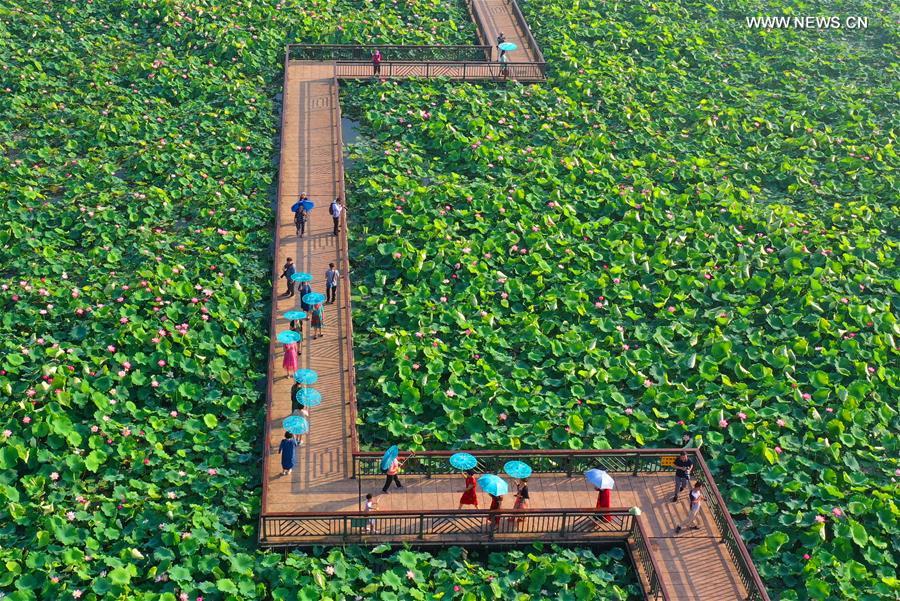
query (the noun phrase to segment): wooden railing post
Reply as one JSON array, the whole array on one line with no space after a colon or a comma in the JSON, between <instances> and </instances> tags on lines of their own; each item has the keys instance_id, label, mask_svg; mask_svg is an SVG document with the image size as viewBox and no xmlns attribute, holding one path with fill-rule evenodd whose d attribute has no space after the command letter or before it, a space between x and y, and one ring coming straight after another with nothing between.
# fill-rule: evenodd
<instances>
[{"instance_id":1,"label":"wooden railing post","mask_svg":"<svg viewBox=\"0 0 900 601\"><path fill-rule=\"evenodd\" d=\"M421 541L424 539L425 527L425 518L424 514L420 514L419 519L419 529L418 537Z\"/></svg>"},{"instance_id":2,"label":"wooden railing post","mask_svg":"<svg viewBox=\"0 0 900 601\"><path fill-rule=\"evenodd\" d=\"M634 461L633 465L633 469L632 476L636 477L638 475L640 463L640 455L638 454L634 454L633 461Z\"/></svg>"},{"instance_id":3,"label":"wooden railing post","mask_svg":"<svg viewBox=\"0 0 900 601\"><path fill-rule=\"evenodd\" d=\"M567 518L568 514L565 512L563 512L562 517L562 522L560 532L561 537L565 537L566 532Z\"/></svg>"}]
</instances>

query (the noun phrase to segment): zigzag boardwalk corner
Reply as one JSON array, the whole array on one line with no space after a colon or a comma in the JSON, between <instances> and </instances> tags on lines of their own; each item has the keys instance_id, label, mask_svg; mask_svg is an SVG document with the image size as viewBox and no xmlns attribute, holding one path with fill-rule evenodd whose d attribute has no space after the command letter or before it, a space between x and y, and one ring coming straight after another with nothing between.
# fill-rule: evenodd
<instances>
[{"instance_id":1,"label":"zigzag boardwalk corner","mask_svg":"<svg viewBox=\"0 0 900 601\"><path fill-rule=\"evenodd\" d=\"M648 599L769 599L764 587L699 450L689 449L704 479L707 503L699 530L675 536L675 526L687 516L686 502L671 503L675 449L588 451L472 451L483 468L498 472L506 460L521 459L532 464L530 509L499 513L501 527L492 530L486 510L456 510L462 479L447 463L448 452L419 453L404 465L404 490L381 496L376 514L362 514L362 496L381 487L380 454L360 452L356 431L356 404L346 220L338 237L332 236L332 221L325 208L334 196L345 197L338 79L372 78L368 47L290 45L286 53L273 282L272 329L259 543L268 547L357 544L408 543L421 546L470 545L520 545L540 541L583 544L616 544L626 547ZM468 47L384 47L380 78L439 77L463 80L495 80L544 81L546 72L544 60L515 0L469 0L468 5L483 45ZM282 374L281 352L273 334L289 327L282 315L299 304L296 298L281 297L280 268L288 257L294 258L298 270L314 274L314 290L321 291L327 265L334 262L342 273L336 304L326 305L324 337L314 340L305 335L299 365L316 370L324 402L310 411L310 433L298 451L297 465L292 474L283 477L276 452L284 433L281 421L292 413L292 379ZM612 510L594 510L596 493L585 482L581 472L601 464L616 478ZM290 207L304 191L317 202L303 238L296 237ZM501 30L527 60L511 63L504 73L493 57L493 41ZM374 520L374 529L366 531L367 520ZM479 506L488 506L486 495Z\"/></svg>"}]
</instances>

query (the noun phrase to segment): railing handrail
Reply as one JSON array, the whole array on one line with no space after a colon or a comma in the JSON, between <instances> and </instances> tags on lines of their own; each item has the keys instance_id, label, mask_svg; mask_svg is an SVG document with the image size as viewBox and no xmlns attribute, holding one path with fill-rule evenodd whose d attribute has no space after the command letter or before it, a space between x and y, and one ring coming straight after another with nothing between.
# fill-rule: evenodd
<instances>
[{"instance_id":1,"label":"railing handrail","mask_svg":"<svg viewBox=\"0 0 900 601\"><path fill-rule=\"evenodd\" d=\"M662 572L653 553L652 553L647 545L648 536L647 531L644 527L642 516L635 516L633 523L633 529L638 531L648 559L655 574L654 575L647 574L651 591L654 584L653 579L655 575L656 585L659 593L664 601L669 601L670 597L662 581L661 576Z\"/></svg>"},{"instance_id":2,"label":"railing handrail","mask_svg":"<svg viewBox=\"0 0 900 601\"><path fill-rule=\"evenodd\" d=\"M421 45L411 45L395 44L391 45L385 44L314 44L292 43L287 45L288 49L297 47L308 48L326 48L353 49L357 48L388 49L460 49L469 50L473 48L490 48L490 45L431 45L427 44Z\"/></svg>"},{"instance_id":3,"label":"railing handrail","mask_svg":"<svg viewBox=\"0 0 900 601\"><path fill-rule=\"evenodd\" d=\"M272 519L308 519L315 518L328 519L346 516L359 517L395 517L453 515L457 515L461 517L469 516L492 515L505 512L517 515L542 515L559 514L586 515L599 514L616 516L631 515L630 508L619 507L601 508L587 508L579 507L569 508L523 508L519 509L503 508L497 510L481 509L460 509L451 508L444 510L439 509L423 510L379 510L375 512L367 512L358 510L335 512L292 512L262 513L262 517Z\"/></svg>"},{"instance_id":4,"label":"railing handrail","mask_svg":"<svg viewBox=\"0 0 900 601\"><path fill-rule=\"evenodd\" d=\"M520 455L543 456L584 456L588 457L598 455L677 455L684 450L690 454L697 450L693 448L662 448L656 449L636 448L634 449L574 449L570 450L558 449L518 449L512 450L478 449L442 450L430 451L405 451L400 453L401 458L413 454L417 456L438 457L449 456L459 452L465 452L477 457L481 455L486 456ZM370 451L362 451L354 453L354 457L362 458L381 457L384 452Z\"/></svg>"},{"instance_id":5,"label":"railing handrail","mask_svg":"<svg viewBox=\"0 0 900 601\"><path fill-rule=\"evenodd\" d=\"M750 580L756 588L762 601L770 601L764 584L751 558L748 550L731 516L708 467L699 449L694 449L694 453L705 479L705 485L711 492L722 515L725 524L741 559L742 565L735 565L739 569L747 572Z\"/></svg>"},{"instance_id":6,"label":"railing handrail","mask_svg":"<svg viewBox=\"0 0 900 601\"><path fill-rule=\"evenodd\" d=\"M270 440L271 432L271 412L273 384L275 371L275 332L277 320L276 310L277 306L278 256L280 249L280 236L276 235L274 243L272 266L272 295L271 303L269 359L267 367L266 414L262 452L262 479L261 508L266 507L268 488L268 463L271 450ZM278 229L281 189L281 175L284 170L284 153L280 152L279 161L279 176L276 185L276 191L275 202L276 206L274 227ZM280 135L284 134L286 117L285 104L285 98L283 95L280 110ZM284 88L287 89L287 80L289 75L288 62L289 55L286 50L284 62Z\"/></svg>"},{"instance_id":7,"label":"railing handrail","mask_svg":"<svg viewBox=\"0 0 900 601\"><path fill-rule=\"evenodd\" d=\"M344 278L344 282L341 287L345 303L346 321L346 352L348 359L348 369L349 379L347 401L350 406L350 425L351 450L354 455L359 451L358 433L356 424L357 412L355 358L353 346L352 311L351 296L349 251L348 234L348 214L346 210L342 212L343 227L338 238L338 248L343 247L343 259L342 266ZM343 154L342 115L337 80L335 76L331 85L335 86L336 110L337 121L338 167L338 193L345 207L349 206L346 196ZM355 460L351 456L351 472Z\"/></svg>"},{"instance_id":8,"label":"railing handrail","mask_svg":"<svg viewBox=\"0 0 900 601\"><path fill-rule=\"evenodd\" d=\"M524 34L535 56L540 62L544 62L544 58L535 38L534 37L526 20L516 0L506 0L512 9L513 15Z\"/></svg>"}]
</instances>

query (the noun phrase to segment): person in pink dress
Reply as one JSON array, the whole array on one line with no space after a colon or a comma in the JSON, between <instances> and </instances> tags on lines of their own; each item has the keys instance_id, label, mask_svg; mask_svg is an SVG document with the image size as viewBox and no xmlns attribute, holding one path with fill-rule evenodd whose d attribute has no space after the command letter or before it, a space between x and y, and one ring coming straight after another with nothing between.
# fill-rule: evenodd
<instances>
[{"instance_id":1,"label":"person in pink dress","mask_svg":"<svg viewBox=\"0 0 900 601\"><path fill-rule=\"evenodd\" d=\"M288 377L290 377L298 368L298 343L289 343L284 345L284 356L282 365L285 370Z\"/></svg>"}]
</instances>

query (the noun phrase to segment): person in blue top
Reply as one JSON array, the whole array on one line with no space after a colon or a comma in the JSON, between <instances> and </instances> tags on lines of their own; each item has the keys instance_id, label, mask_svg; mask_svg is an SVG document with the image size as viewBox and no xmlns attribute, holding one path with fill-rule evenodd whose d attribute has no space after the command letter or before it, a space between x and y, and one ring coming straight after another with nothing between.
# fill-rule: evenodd
<instances>
[{"instance_id":1,"label":"person in blue top","mask_svg":"<svg viewBox=\"0 0 900 601\"><path fill-rule=\"evenodd\" d=\"M294 467L295 463L296 448L298 444L296 440L290 432L285 432L284 438L280 444L279 451L281 455L281 462L283 470L281 475L289 475Z\"/></svg>"},{"instance_id":2,"label":"person in blue top","mask_svg":"<svg viewBox=\"0 0 900 601\"><path fill-rule=\"evenodd\" d=\"M303 297L308 294L312 292L312 289L308 282L302 282L300 286L299 292L301 300L301 309L307 313L306 319L309 320L311 316L310 315L313 306L303 301Z\"/></svg>"}]
</instances>

